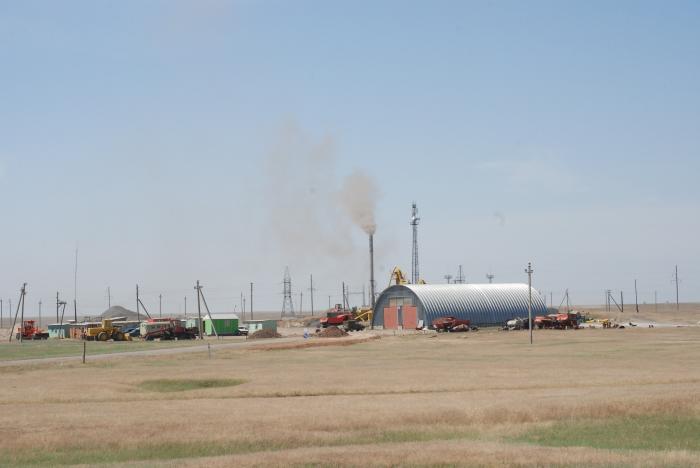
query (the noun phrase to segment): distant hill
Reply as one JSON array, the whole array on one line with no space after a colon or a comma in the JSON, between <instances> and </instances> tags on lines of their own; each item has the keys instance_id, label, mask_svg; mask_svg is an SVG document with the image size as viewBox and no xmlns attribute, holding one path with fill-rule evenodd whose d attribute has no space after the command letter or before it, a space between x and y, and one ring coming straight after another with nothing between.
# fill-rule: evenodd
<instances>
[{"instance_id":1,"label":"distant hill","mask_svg":"<svg viewBox=\"0 0 700 468\"><path fill-rule=\"evenodd\" d=\"M127 317L127 320L137 320L137 312L130 310L118 305L110 307L99 316L103 319L117 317ZM142 321L143 319L147 318L145 313L141 313L140 317Z\"/></svg>"}]
</instances>

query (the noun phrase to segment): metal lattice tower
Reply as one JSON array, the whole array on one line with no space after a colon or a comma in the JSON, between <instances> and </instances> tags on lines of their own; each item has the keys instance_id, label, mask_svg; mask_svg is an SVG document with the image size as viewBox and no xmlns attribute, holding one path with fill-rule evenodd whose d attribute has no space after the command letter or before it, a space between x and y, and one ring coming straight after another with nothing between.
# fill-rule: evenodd
<instances>
[{"instance_id":1,"label":"metal lattice tower","mask_svg":"<svg viewBox=\"0 0 700 468\"><path fill-rule=\"evenodd\" d=\"M412 226L413 234L412 257L412 273L411 282L414 284L418 284L419 280L419 270L418 247L418 241L417 236L418 230L418 226L420 219L417 215L417 206L415 202L413 202L412 207L412 215L410 225Z\"/></svg>"},{"instance_id":2,"label":"metal lattice tower","mask_svg":"<svg viewBox=\"0 0 700 468\"><path fill-rule=\"evenodd\" d=\"M285 271L283 285L283 293L284 297L283 300L282 315L281 313L282 318L287 317L294 317L296 316L294 311L292 295L292 286L290 273L288 267L285 267Z\"/></svg>"}]
</instances>

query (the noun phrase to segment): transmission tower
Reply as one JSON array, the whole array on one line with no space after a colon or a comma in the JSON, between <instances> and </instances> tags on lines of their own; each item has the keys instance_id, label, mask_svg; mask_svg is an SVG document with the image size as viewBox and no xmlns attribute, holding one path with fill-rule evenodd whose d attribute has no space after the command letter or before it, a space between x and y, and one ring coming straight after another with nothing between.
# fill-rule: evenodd
<instances>
[{"instance_id":1,"label":"transmission tower","mask_svg":"<svg viewBox=\"0 0 700 468\"><path fill-rule=\"evenodd\" d=\"M412 227L413 234L412 255L412 277L411 282L414 284L418 284L419 280L419 270L418 247L418 242L417 238L418 230L418 226L420 219L417 215L417 206L415 202L413 202L412 207L412 215L410 224Z\"/></svg>"},{"instance_id":2,"label":"transmission tower","mask_svg":"<svg viewBox=\"0 0 700 468\"><path fill-rule=\"evenodd\" d=\"M490 273L486 274L486 276L487 280L488 279L490 285L492 283L494 278L495 278L495 275L494 275Z\"/></svg>"},{"instance_id":3,"label":"transmission tower","mask_svg":"<svg viewBox=\"0 0 700 468\"><path fill-rule=\"evenodd\" d=\"M283 304L281 317L295 317L292 295L292 286L290 273L288 267L285 267L285 270L283 284Z\"/></svg>"},{"instance_id":4,"label":"transmission tower","mask_svg":"<svg viewBox=\"0 0 700 468\"><path fill-rule=\"evenodd\" d=\"M461 265L459 265L458 270L458 274L454 281L454 283L459 284L464 284L465 282L465 278L463 272L463 266Z\"/></svg>"}]
</instances>

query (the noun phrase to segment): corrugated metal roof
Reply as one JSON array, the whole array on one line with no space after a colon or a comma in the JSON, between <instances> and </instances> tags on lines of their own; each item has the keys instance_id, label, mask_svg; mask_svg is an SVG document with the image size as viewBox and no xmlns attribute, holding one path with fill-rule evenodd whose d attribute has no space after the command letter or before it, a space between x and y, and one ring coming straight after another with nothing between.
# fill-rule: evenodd
<instances>
[{"instance_id":1,"label":"corrugated metal roof","mask_svg":"<svg viewBox=\"0 0 700 468\"><path fill-rule=\"evenodd\" d=\"M410 290L420 300L425 321L430 324L434 319L448 315L469 319L476 324L496 324L515 317L527 316L528 304L528 284L509 283L505 284L451 284L417 285L411 284L391 286L382 295L388 293L392 295L402 288ZM533 287L532 294L532 316L546 314L546 306L540 294ZM381 296L376 303L380 303Z\"/></svg>"}]
</instances>

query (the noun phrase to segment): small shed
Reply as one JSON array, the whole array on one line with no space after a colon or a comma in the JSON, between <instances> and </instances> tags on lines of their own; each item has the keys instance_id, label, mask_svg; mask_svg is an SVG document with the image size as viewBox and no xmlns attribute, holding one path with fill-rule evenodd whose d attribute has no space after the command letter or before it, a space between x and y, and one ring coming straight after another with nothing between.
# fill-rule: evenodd
<instances>
[{"instance_id":1,"label":"small shed","mask_svg":"<svg viewBox=\"0 0 700 468\"><path fill-rule=\"evenodd\" d=\"M262 330L270 330L276 333L277 331L277 320L251 320L244 322L247 327L249 335L257 331Z\"/></svg>"},{"instance_id":2,"label":"small shed","mask_svg":"<svg viewBox=\"0 0 700 468\"><path fill-rule=\"evenodd\" d=\"M203 333L209 336L216 335L222 336L231 335L238 335L239 317L235 314L212 314L202 318L204 325Z\"/></svg>"},{"instance_id":3,"label":"small shed","mask_svg":"<svg viewBox=\"0 0 700 468\"><path fill-rule=\"evenodd\" d=\"M54 324L49 324L47 328L48 329L49 337L54 338L70 338L70 330L74 325L67 323L60 324L59 322Z\"/></svg>"}]
</instances>

